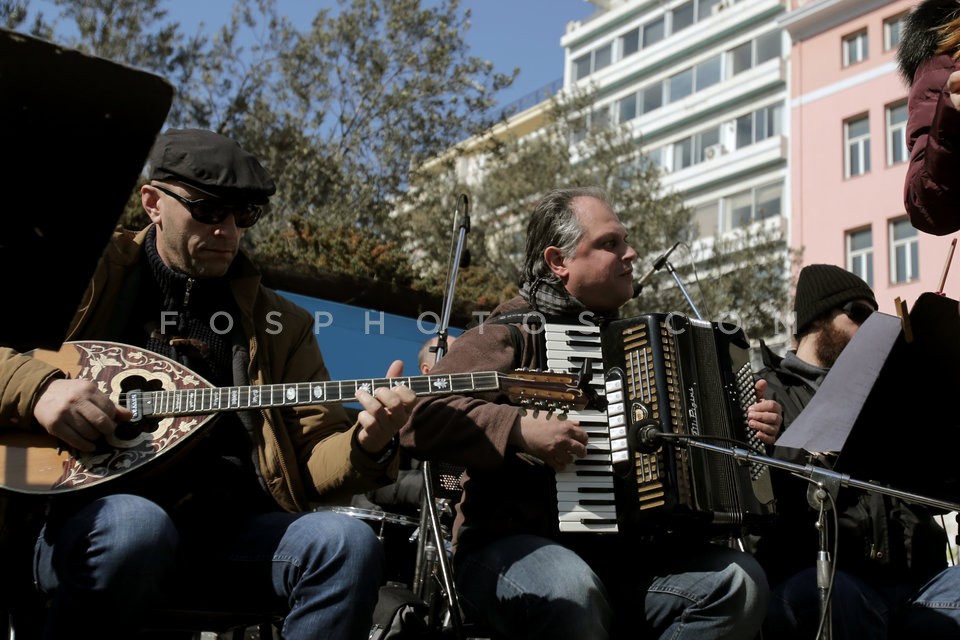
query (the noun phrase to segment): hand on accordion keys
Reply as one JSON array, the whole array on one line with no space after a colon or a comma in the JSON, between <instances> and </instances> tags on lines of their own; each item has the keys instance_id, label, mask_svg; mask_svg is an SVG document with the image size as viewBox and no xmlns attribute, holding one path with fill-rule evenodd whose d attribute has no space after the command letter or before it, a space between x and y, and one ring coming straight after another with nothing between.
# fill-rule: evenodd
<instances>
[{"instance_id":1,"label":"hand on accordion keys","mask_svg":"<svg viewBox=\"0 0 960 640\"><path fill-rule=\"evenodd\" d=\"M767 381L760 380L755 383L758 400L747 409L747 426L756 431L758 440L768 445L774 444L780 432L782 421L782 407L777 401L761 398L767 387ZM656 451L667 440L685 440L688 436L663 432L658 422L651 420L646 420L639 424L634 436L633 448L649 452Z\"/></svg>"},{"instance_id":2,"label":"hand on accordion keys","mask_svg":"<svg viewBox=\"0 0 960 640\"><path fill-rule=\"evenodd\" d=\"M545 464L558 471L562 470L575 459L587 456L588 434L579 426L579 422L571 420L561 420L551 414L541 413L533 415L522 415L510 435L509 443L521 449L521 458L530 462L539 462Z\"/></svg>"},{"instance_id":3,"label":"hand on accordion keys","mask_svg":"<svg viewBox=\"0 0 960 640\"><path fill-rule=\"evenodd\" d=\"M748 427L756 431L758 439L765 444L772 445L778 437L783 424L782 406L774 400L763 398L767 388L767 381L760 379L755 384L758 401L749 407L747 413Z\"/></svg>"}]
</instances>

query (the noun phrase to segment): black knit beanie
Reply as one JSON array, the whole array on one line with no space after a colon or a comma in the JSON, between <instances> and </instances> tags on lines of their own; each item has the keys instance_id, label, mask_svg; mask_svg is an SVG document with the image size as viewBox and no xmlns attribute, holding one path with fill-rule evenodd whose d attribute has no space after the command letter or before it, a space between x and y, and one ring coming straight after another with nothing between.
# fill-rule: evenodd
<instances>
[{"instance_id":1,"label":"black knit beanie","mask_svg":"<svg viewBox=\"0 0 960 640\"><path fill-rule=\"evenodd\" d=\"M794 332L796 336L802 335L819 316L833 309L839 308L848 302L859 300L868 301L876 311L878 307L874 294L866 282L857 276L842 268L828 264L813 264L805 267L800 271L797 284L794 307L796 322Z\"/></svg>"}]
</instances>

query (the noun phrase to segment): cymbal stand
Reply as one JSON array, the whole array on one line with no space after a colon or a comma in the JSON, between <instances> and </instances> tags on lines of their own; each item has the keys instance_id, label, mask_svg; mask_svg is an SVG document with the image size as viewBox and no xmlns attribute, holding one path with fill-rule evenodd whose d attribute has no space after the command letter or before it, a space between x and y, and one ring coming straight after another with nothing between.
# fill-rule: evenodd
<instances>
[{"instance_id":1,"label":"cymbal stand","mask_svg":"<svg viewBox=\"0 0 960 640\"><path fill-rule=\"evenodd\" d=\"M446 552L446 547L434 492L432 464L425 459L420 465L424 481L424 495L421 505L420 529L412 590L432 607L437 596L431 574L434 566L439 568L441 585L445 594L448 613L457 640L462 640L463 626L459 602L453 578L451 564ZM459 194L454 218L460 219L456 243L454 247L441 318L437 332L438 340L435 348L435 362L439 362L448 349L447 338L455 285L462 257L466 234L469 230L469 202L466 194Z\"/></svg>"}]
</instances>

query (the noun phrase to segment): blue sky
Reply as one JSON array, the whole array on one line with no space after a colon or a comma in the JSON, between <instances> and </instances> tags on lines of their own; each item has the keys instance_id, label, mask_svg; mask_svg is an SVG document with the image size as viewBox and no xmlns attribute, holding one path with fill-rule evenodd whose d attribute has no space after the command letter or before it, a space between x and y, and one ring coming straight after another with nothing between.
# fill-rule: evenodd
<instances>
[{"instance_id":1,"label":"blue sky","mask_svg":"<svg viewBox=\"0 0 960 640\"><path fill-rule=\"evenodd\" d=\"M585 0L460 0L460 11L470 9L472 25L465 38L472 54L491 61L498 72L509 73L516 67L520 67L520 73L513 86L500 96L500 105L507 105L563 76L563 51L559 43L569 21L584 19L592 15L596 7ZM165 4L172 16L185 27L198 26L202 21L207 29L215 30L229 14L234 0L169 0ZM279 9L296 24L308 24L320 8L337 8L337 0L278 0Z\"/></svg>"}]
</instances>

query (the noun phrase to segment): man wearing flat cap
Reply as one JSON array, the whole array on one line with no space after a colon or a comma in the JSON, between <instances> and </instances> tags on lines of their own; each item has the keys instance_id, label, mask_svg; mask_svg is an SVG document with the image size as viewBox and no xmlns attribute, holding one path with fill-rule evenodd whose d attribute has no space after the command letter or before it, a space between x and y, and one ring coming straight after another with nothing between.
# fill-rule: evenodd
<instances>
[{"instance_id":1,"label":"man wearing flat cap","mask_svg":"<svg viewBox=\"0 0 960 640\"><path fill-rule=\"evenodd\" d=\"M880 494L842 488L837 500L839 528L830 609L832 638L857 640L895 637L960 638L960 572L945 568L945 535L928 511ZM803 268L798 277L794 302L796 350L779 357L761 343L764 365L758 376L768 381L767 396L783 405L784 429L788 429L813 397L850 340L878 305L872 290L861 278L833 264L812 264ZM773 468L772 475L777 502L778 520L760 539L755 554L767 572L772 594L764 627L764 637L796 640L819 637L821 607L815 566L819 549L818 514L807 500L809 482ZM796 463L832 467L836 457L830 452L812 455L800 450L775 447L775 456Z\"/></svg>"},{"instance_id":2,"label":"man wearing flat cap","mask_svg":"<svg viewBox=\"0 0 960 640\"><path fill-rule=\"evenodd\" d=\"M333 511L312 511L316 502L347 502L352 495L386 484L396 476L396 435L415 399L410 389L396 387L356 392L363 409L352 426L340 404L221 412L185 445L166 453L167 463L146 474L112 481L97 489L53 496L36 546L35 583L50 600L43 624L43 638L130 638L148 607L169 602L172 594L189 594L191 606L222 602L240 610L273 602L284 616L283 638L367 638L383 570L383 551L371 527L361 520ZM140 189L141 202L152 223L138 233L119 231L105 251L66 339L117 342L163 354L218 387L309 382L330 379L315 337L311 314L266 287L239 245L244 230L257 222L276 185L259 161L234 141L211 131L184 129L161 133L148 159L149 182ZM67 379L61 371L30 356L6 353L0 367L0 414L25 428L42 428L76 451L91 451L132 415L88 381ZM396 361L386 375L399 376L402 363Z\"/></svg>"}]
</instances>

